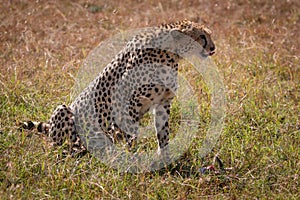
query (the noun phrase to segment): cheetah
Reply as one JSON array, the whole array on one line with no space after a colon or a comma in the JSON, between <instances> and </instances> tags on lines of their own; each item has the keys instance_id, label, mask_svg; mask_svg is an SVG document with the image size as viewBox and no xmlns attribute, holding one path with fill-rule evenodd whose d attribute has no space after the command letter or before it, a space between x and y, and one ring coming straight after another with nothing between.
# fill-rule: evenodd
<instances>
[{"instance_id":1,"label":"cheetah","mask_svg":"<svg viewBox=\"0 0 300 200\"><path fill-rule=\"evenodd\" d=\"M170 106L177 89L177 84L178 64L185 54L198 54L204 59L215 54L215 45L211 38L211 31L203 25L186 20L173 23L165 24L142 32L132 37L123 48L104 69L79 95L70 105L59 105L55 110L47 123L41 122L36 124L38 131L43 133L50 137L56 145L61 145L67 140L69 141L70 149L75 151L92 151L97 146L106 145L98 140L93 140L93 138L109 138L110 142L114 143L121 135L127 143L128 147L132 147L137 137L140 119L150 110L153 110L154 116L154 123L158 144L158 154L168 154L167 148L169 141L169 126ZM194 44L201 46L201 51L197 52Z\"/></svg>"}]
</instances>

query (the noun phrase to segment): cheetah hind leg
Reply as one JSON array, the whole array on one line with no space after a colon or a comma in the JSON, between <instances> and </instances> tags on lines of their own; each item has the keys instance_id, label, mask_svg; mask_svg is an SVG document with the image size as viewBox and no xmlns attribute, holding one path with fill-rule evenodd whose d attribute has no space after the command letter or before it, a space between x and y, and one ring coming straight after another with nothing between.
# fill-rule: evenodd
<instances>
[{"instance_id":1,"label":"cheetah hind leg","mask_svg":"<svg viewBox=\"0 0 300 200\"><path fill-rule=\"evenodd\" d=\"M74 121L74 116L70 108L64 105L61 105L56 108L51 117L48 123L42 122L36 122L30 121L24 122L19 129L23 129L32 131L36 130L39 133L41 133L52 139L54 146L61 146L68 139L68 151L64 151L64 154L71 154L72 157L80 157L84 156L87 152L87 150L84 145L77 133L76 133Z\"/></svg>"},{"instance_id":2,"label":"cheetah hind leg","mask_svg":"<svg viewBox=\"0 0 300 200\"><path fill-rule=\"evenodd\" d=\"M63 105L61 105L56 108L51 117L49 121L50 127L48 135L53 140L54 144L59 146L63 144L67 141L69 152L67 152L73 156L80 157L86 154L87 150L76 131L75 122L75 117L72 111L69 106Z\"/></svg>"}]
</instances>

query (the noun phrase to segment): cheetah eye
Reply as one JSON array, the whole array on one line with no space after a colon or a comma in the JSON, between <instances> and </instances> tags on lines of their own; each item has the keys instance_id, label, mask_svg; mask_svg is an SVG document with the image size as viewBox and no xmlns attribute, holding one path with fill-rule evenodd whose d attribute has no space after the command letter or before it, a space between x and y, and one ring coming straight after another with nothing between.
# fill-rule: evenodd
<instances>
[{"instance_id":1,"label":"cheetah eye","mask_svg":"<svg viewBox=\"0 0 300 200\"><path fill-rule=\"evenodd\" d=\"M201 35L198 37L202 40L203 40L204 43L206 43L206 39L207 40L205 35Z\"/></svg>"},{"instance_id":2,"label":"cheetah eye","mask_svg":"<svg viewBox=\"0 0 300 200\"><path fill-rule=\"evenodd\" d=\"M207 39L205 35L201 34L199 38L201 38L203 41L203 48L205 49L207 45Z\"/></svg>"}]
</instances>

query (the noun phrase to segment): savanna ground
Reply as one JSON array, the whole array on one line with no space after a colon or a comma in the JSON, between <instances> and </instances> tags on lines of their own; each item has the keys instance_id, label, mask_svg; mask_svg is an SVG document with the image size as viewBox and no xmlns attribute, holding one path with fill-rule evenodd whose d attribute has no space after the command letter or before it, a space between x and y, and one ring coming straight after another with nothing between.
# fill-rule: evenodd
<instances>
[{"instance_id":1,"label":"savanna ground","mask_svg":"<svg viewBox=\"0 0 300 200\"><path fill-rule=\"evenodd\" d=\"M7 199L170 199L299 199L300 141L300 115L299 110L300 80L300 4L297 0L270 1L251 0L209 1L106 1L3 1L0 5L0 170L0 199ZM199 135L184 156L175 164L166 169L157 172L136 174L124 173L104 165L97 159L89 155L79 159L68 156L62 159L56 158L62 149L49 147L47 142L39 135L18 130L20 122L31 119L46 121L55 107L62 102L70 103L69 95L77 72L87 54L102 41L123 30L140 27L154 26L166 22L176 21L185 18L207 24L213 31L213 35L217 48L216 54L212 58L218 67L220 73L224 78L227 100L226 118L221 137L211 153L201 160L197 156L197 145L201 145L201 138L205 132L209 119L209 93L205 88L199 75L189 74L189 79L199 97L200 111L203 116L199 127ZM216 174L213 172L202 174L197 169L211 164L215 155L219 156L227 168L231 166L232 170ZM190 73L183 69L184 73Z\"/></svg>"}]
</instances>

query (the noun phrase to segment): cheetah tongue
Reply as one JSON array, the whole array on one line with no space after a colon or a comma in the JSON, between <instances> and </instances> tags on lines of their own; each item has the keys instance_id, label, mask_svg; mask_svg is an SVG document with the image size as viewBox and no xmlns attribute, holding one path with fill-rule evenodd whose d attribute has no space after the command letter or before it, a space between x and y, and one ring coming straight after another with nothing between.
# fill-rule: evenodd
<instances>
[{"instance_id":1,"label":"cheetah tongue","mask_svg":"<svg viewBox=\"0 0 300 200\"><path fill-rule=\"evenodd\" d=\"M211 56L215 54L215 52L211 52L210 51L209 56Z\"/></svg>"}]
</instances>

